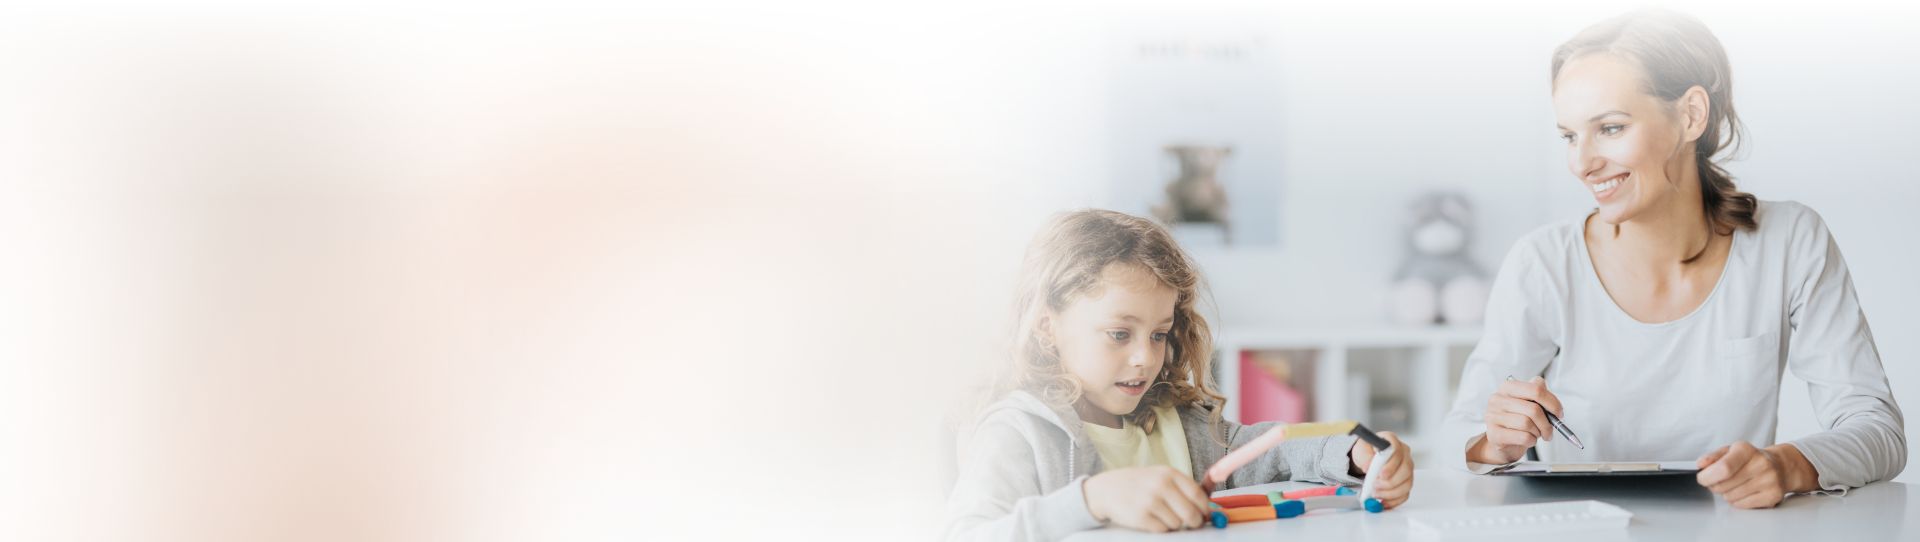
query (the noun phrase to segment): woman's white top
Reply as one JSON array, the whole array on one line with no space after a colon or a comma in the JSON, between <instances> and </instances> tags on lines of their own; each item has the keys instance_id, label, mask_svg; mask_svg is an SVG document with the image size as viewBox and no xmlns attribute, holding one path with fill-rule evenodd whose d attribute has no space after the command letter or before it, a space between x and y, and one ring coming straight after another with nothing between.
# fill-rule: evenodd
<instances>
[{"instance_id":1,"label":"woman's white top","mask_svg":"<svg viewBox=\"0 0 1920 542\"><path fill-rule=\"evenodd\" d=\"M1519 240L1503 262L1489 296L1484 333L1465 366L1456 402L1446 418L1443 449L1466 449L1485 436L1483 414L1488 398L1508 375L1523 381L1539 374L1563 403L1567 423L1587 446L1579 450L1558 435L1537 445L1542 461L1687 461L1739 440L1761 447L1774 444L1783 369L1807 382L1813 408L1824 430L1793 442L1817 470L1822 488L1841 489L1893 478L1903 469L1906 456L1903 416L1894 398L1839 249L1818 213L1796 202L1761 202L1756 213L1757 230L1736 230L1722 277L1704 302L1689 315L1664 323L1640 323L1612 301L1595 271L1583 237L1584 218L1544 227ZM1483 473L1495 467L1468 462L1467 469Z\"/></svg>"}]
</instances>

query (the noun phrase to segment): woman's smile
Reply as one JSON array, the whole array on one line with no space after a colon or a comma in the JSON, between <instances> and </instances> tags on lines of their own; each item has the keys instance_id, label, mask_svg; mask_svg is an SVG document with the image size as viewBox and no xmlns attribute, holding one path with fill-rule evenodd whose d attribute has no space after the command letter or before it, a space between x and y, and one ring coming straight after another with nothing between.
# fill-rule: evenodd
<instances>
[{"instance_id":1,"label":"woman's smile","mask_svg":"<svg viewBox=\"0 0 1920 542\"><path fill-rule=\"evenodd\" d=\"M1620 187L1626 183L1630 176L1628 173L1623 173L1599 182L1592 183L1588 186L1592 191L1596 202L1603 204L1613 199L1613 197L1621 191Z\"/></svg>"}]
</instances>

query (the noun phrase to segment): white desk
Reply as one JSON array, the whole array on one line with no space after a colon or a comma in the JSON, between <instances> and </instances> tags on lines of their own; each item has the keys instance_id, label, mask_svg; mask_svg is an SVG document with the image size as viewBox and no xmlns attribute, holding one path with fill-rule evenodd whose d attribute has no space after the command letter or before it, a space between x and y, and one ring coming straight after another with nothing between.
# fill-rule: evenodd
<instances>
[{"instance_id":1,"label":"white desk","mask_svg":"<svg viewBox=\"0 0 1920 542\"><path fill-rule=\"evenodd\" d=\"M1804 542L1835 540L1920 540L1920 487L1887 481L1852 490L1847 496L1794 496L1772 510L1736 510L1685 477L1664 477L1656 480L1532 480L1509 477L1479 476L1452 470L1418 469L1411 498L1399 508L1379 514L1329 510L1291 519L1230 524L1226 529L1211 528L1156 535L1114 527L1076 534L1070 541L1127 540L1166 542L1193 540L1328 541L1367 540L1408 540L1411 536L1405 516L1398 512L1590 499L1616 504L1635 514L1628 529L1554 535L1550 542L1646 540L1655 541L1723 540L1745 542L1781 541ZM1290 489L1301 484L1285 483L1223 491L1218 494L1261 493L1282 487Z\"/></svg>"}]
</instances>

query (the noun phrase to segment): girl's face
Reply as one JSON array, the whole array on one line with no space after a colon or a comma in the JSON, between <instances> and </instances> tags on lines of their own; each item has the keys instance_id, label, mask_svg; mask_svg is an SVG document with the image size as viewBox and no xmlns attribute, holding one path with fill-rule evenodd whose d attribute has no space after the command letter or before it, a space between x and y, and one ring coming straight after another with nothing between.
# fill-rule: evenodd
<instances>
[{"instance_id":1,"label":"girl's face","mask_svg":"<svg viewBox=\"0 0 1920 542\"><path fill-rule=\"evenodd\" d=\"M1050 333L1063 366L1084 390L1080 407L1086 417L1089 405L1096 415L1104 413L1112 418L1086 420L1116 426L1118 417L1133 412L1165 363L1169 351L1168 336L1174 320L1177 292L1142 267L1130 264L1112 264L1103 270L1099 285L1071 302L1065 309L1050 315L1045 333Z\"/></svg>"},{"instance_id":2,"label":"girl's face","mask_svg":"<svg viewBox=\"0 0 1920 542\"><path fill-rule=\"evenodd\" d=\"M1679 160L1692 159L1691 153L1675 153L1688 135L1679 124L1685 120L1670 112L1670 107L1642 90L1643 75L1635 65L1609 54L1587 54L1564 64L1555 82L1553 104L1561 137L1567 141L1568 168L1597 201L1598 219L1614 225L1630 220L1645 210L1678 198L1668 197L1681 190L1679 179L1669 179L1668 171L1681 171Z\"/></svg>"}]
</instances>

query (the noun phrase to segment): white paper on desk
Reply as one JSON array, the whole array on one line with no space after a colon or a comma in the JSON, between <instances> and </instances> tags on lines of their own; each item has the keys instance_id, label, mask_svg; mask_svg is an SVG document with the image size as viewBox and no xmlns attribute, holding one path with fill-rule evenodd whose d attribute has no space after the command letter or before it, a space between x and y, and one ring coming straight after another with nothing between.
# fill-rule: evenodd
<instances>
[{"instance_id":1,"label":"white paper on desk","mask_svg":"<svg viewBox=\"0 0 1920 542\"><path fill-rule=\"evenodd\" d=\"M1698 470L1696 462L1692 461L1624 461L1602 462L1562 462L1522 461L1510 467L1495 472L1510 473L1547 472L1554 464L1591 464L1595 463L1612 464L1644 464L1649 463L1658 464L1661 471L1693 471Z\"/></svg>"},{"instance_id":2,"label":"white paper on desk","mask_svg":"<svg viewBox=\"0 0 1920 542\"><path fill-rule=\"evenodd\" d=\"M1496 537L1508 537L1603 529L1627 529L1633 514L1625 509L1602 501L1584 500L1438 510L1419 510L1408 512L1406 516L1415 540L1483 540Z\"/></svg>"}]
</instances>

